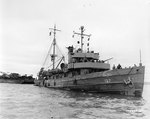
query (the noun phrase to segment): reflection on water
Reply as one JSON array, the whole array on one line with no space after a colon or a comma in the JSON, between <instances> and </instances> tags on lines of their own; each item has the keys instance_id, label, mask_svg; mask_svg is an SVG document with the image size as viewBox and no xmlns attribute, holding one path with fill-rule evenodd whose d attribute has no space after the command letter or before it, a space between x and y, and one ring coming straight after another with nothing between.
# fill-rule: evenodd
<instances>
[{"instance_id":1,"label":"reflection on water","mask_svg":"<svg viewBox=\"0 0 150 119\"><path fill-rule=\"evenodd\" d=\"M0 84L0 119L49 119L54 118L52 119L62 118L66 119L66 118L89 119L95 119L99 118L106 119L112 119L116 118L123 119L139 119L143 118L144 119L148 119L150 116L149 111L150 113L150 93L147 91L150 91L150 85L146 85L144 90L143 97L144 98L129 97L117 95L104 94L92 93L76 92L59 90L49 89L42 87L37 87L32 85L10 84Z\"/></svg>"}]
</instances>

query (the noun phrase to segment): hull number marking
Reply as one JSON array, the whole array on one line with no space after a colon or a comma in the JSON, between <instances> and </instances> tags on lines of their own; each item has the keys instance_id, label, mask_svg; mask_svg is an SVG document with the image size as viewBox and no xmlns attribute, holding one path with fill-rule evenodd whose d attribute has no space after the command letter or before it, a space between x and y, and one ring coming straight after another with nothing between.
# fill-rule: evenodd
<instances>
[{"instance_id":1,"label":"hull number marking","mask_svg":"<svg viewBox=\"0 0 150 119\"><path fill-rule=\"evenodd\" d=\"M110 83L111 81L111 79L104 79L105 84L106 83Z\"/></svg>"}]
</instances>

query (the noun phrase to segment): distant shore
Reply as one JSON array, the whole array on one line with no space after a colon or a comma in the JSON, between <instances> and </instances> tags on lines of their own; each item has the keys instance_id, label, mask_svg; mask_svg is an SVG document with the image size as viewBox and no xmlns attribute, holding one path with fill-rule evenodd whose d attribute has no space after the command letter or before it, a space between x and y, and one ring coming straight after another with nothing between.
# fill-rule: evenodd
<instances>
[{"instance_id":1,"label":"distant shore","mask_svg":"<svg viewBox=\"0 0 150 119\"><path fill-rule=\"evenodd\" d=\"M34 80L33 75L29 75L25 74L26 75L21 75L18 73L9 73L1 72L0 70L1 75L0 73L0 83L10 83L25 84L34 84Z\"/></svg>"},{"instance_id":2,"label":"distant shore","mask_svg":"<svg viewBox=\"0 0 150 119\"><path fill-rule=\"evenodd\" d=\"M10 83L23 84L34 84L34 79L29 79L31 80L27 79L8 79L0 78L0 83Z\"/></svg>"}]
</instances>

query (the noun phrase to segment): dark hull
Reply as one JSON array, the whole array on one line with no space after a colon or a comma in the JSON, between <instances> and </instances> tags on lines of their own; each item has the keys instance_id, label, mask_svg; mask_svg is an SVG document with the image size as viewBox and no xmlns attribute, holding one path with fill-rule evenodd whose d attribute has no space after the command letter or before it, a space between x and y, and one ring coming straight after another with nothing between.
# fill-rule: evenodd
<instances>
[{"instance_id":1,"label":"dark hull","mask_svg":"<svg viewBox=\"0 0 150 119\"><path fill-rule=\"evenodd\" d=\"M24 84L34 84L34 79L23 79L25 80L21 83Z\"/></svg>"},{"instance_id":2,"label":"dark hull","mask_svg":"<svg viewBox=\"0 0 150 119\"><path fill-rule=\"evenodd\" d=\"M135 67L123 69L119 69L111 70L103 72L99 72L83 75L78 76L69 78L70 77L67 77L59 79L41 80L35 80L35 85L40 86L44 86L50 88L63 89L70 90L83 91L92 92L111 93L115 93L124 95L137 96L142 96L144 81L144 73L145 67L143 66L138 66L140 67Z\"/></svg>"}]
</instances>

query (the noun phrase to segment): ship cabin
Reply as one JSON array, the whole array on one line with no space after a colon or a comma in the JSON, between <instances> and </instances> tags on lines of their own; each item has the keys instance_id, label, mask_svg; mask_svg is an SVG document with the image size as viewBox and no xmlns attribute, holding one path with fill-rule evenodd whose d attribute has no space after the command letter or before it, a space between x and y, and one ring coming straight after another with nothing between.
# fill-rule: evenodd
<instances>
[{"instance_id":1,"label":"ship cabin","mask_svg":"<svg viewBox=\"0 0 150 119\"><path fill-rule=\"evenodd\" d=\"M110 64L104 62L107 60L104 61L102 60L99 60L99 53L94 53L94 51L82 52L82 50L80 48L76 50L75 51L73 46L69 46L68 49L68 72L73 72L73 75L82 75L94 72L99 72L107 70L111 69L110 68Z\"/></svg>"}]
</instances>

